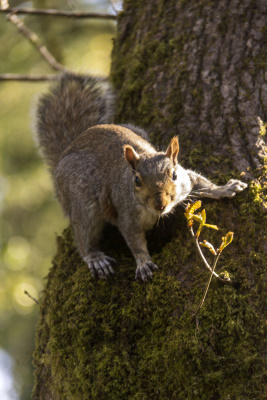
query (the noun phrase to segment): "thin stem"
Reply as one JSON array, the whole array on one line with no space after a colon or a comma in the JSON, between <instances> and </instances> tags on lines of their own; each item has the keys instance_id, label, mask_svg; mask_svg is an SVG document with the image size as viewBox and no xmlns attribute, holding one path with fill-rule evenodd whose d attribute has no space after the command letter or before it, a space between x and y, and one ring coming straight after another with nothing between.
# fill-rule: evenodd
<instances>
[{"instance_id":1,"label":"thin stem","mask_svg":"<svg viewBox=\"0 0 267 400\"><path fill-rule=\"evenodd\" d=\"M37 15L48 16L62 17L73 18L96 18L112 20L116 20L117 16L113 14L103 13L105 14L97 13L74 11L67 11L51 9L42 9L20 8L13 8L15 7L2 8L4 7L0 8L0 13L23 14Z\"/></svg>"},{"instance_id":2,"label":"thin stem","mask_svg":"<svg viewBox=\"0 0 267 400\"><path fill-rule=\"evenodd\" d=\"M231 282L222 278L216 273L213 271L206 259L200 247L198 242L198 238L196 238L192 227L190 227L190 231L192 236L193 236L196 246L201 257L207 269L217 278L221 281L225 283L229 283Z\"/></svg>"},{"instance_id":3,"label":"thin stem","mask_svg":"<svg viewBox=\"0 0 267 400\"><path fill-rule=\"evenodd\" d=\"M219 258L221 253L219 253L215 259L213 265L209 280L206 286L206 288L202 299L195 313L193 314L192 318L196 317L196 316L199 312L203 305L209 288L212 278L213 275Z\"/></svg>"},{"instance_id":4,"label":"thin stem","mask_svg":"<svg viewBox=\"0 0 267 400\"><path fill-rule=\"evenodd\" d=\"M109 2L112 8L116 14L117 16L118 12L112 0L109 0Z\"/></svg>"},{"instance_id":5,"label":"thin stem","mask_svg":"<svg viewBox=\"0 0 267 400\"><path fill-rule=\"evenodd\" d=\"M24 293L26 295L30 298L37 304L39 305L39 301L37 300L32 296L28 293L29 292L25 290Z\"/></svg>"}]
</instances>

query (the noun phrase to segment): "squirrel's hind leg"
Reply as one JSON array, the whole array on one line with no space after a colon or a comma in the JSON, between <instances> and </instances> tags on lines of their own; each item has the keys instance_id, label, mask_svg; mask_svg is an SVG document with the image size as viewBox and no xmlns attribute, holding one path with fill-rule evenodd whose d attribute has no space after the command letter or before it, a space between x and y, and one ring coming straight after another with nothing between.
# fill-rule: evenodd
<instances>
[{"instance_id":1,"label":"squirrel's hind leg","mask_svg":"<svg viewBox=\"0 0 267 400\"><path fill-rule=\"evenodd\" d=\"M98 249L99 242L105 222L101 215L100 210L96 210L94 205L86 208L75 206L72 211L71 220L74 230L75 237L81 256L88 266L93 277L96 278L106 279L114 274L114 271L111 265L118 262L114 259L107 256Z\"/></svg>"}]
</instances>

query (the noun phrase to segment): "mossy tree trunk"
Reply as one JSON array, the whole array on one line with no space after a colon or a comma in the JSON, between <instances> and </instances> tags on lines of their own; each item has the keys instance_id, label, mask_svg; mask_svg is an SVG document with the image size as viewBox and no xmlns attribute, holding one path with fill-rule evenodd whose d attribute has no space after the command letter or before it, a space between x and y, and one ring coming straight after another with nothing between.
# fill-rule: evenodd
<instances>
[{"instance_id":1,"label":"mossy tree trunk","mask_svg":"<svg viewBox=\"0 0 267 400\"><path fill-rule=\"evenodd\" d=\"M113 281L93 281L76 251L71 230L67 230L58 241L58 251L47 279L47 283L41 302L34 363L36 368L34 399L78 399L139 400L162 399L244 400L263 399L263 338L264 270L267 264L266 219L266 172L263 127L260 136L257 117L267 121L266 25L267 4L260 0L222 0L218 2L207 0L150 0L146 2L135 0L125 0L123 13L119 16L117 37L115 42L111 77L118 91L117 122L131 122L149 130L153 143L164 148L172 135L179 134L181 152L180 161L184 166L198 170L218 183L224 183L230 178L241 178L249 183L249 189L232 200L205 203L208 221L221 227L221 233L205 231L205 238L218 245L221 237L229 230L235 232L234 242L223 252L219 265L229 272L236 284L225 285L213 280L204 305L197 319L191 320L192 313L197 307L202 296L209 275L202 265L186 227L182 208L178 208L172 218L166 220L149 235L150 250L154 260L161 268L150 283L142 284L134 281L134 262L120 235L110 227L106 233L102 245L121 262Z\"/></svg>"}]
</instances>

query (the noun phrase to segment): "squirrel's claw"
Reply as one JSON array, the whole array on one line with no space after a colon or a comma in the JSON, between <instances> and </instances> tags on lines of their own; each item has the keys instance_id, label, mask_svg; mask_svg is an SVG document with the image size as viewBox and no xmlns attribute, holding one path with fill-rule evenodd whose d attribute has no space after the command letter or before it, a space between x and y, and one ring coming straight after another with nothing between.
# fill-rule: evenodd
<instances>
[{"instance_id":1,"label":"squirrel's claw","mask_svg":"<svg viewBox=\"0 0 267 400\"><path fill-rule=\"evenodd\" d=\"M108 278L114 274L114 271L111 265L111 263L116 263L118 262L114 259L105 255L104 253L98 252L100 253L89 256L91 255L89 255L83 259L87 264L89 268L93 278L107 279Z\"/></svg>"},{"instance_id":2,"label":"squirrel's claw","mask_svg":"<svg viewBox=\"0 0 267 400\"><path fill-rule=\"evenodd\" d=\"M137 266L135 277L135 279L139 279L143 281L148 281L146 280L152 279L152 274L153 276L152 270L158 270L158 268L156 264L155 264L151 261L147 261L141 265Z\"/></svg>"}]
</instances>

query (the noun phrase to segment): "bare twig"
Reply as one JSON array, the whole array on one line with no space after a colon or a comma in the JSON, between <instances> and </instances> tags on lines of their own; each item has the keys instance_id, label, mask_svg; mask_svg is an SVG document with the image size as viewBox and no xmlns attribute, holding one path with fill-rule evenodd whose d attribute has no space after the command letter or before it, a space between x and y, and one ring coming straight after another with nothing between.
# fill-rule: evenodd
<instances>
[{"instance_id":1,"label":"bare twig","mask_svg":"<svg viewBox=\"0 0 267 400\"><path fill-rule=\"evenodd\" d=\"M68 70L64 66L57 62L57 61L54 57L43 44L41 44L37 35L28 28L25 25L16 15L12 14L8 14L7 17L18 29L20 33L30 40L30 41L37 50L41 55L49 64L52 68L58 71L66 71ZM9 10L9 5L8 0L1 0L0 3L2 10Z\"/></svg>"},{"instance_id":2,"label":"bare twig","mask_svg":"<svg viewBox=\"0 0 267 400\"><path fill-rule=\"evenodd\" d=\"M4 8L3 5L1 9L0 7L0 13L23 14L37 15L48 16L62 17L73 18L95 18L112 20L116 20L117 16L113 14L103 13L98 13L74 11L67 11L51 9L41 9L19 8L14 8L12 7Z\"/></svg>"},{"instance_id":3,"label":"bare twig","mask_svg":"<svg viewBox=\"0 0 267 400\"><path fill-rule=\"evenodd\" d=\"M24 293L26 295L30 298L37 304L39 305L39 301L37 300L28 293L29 292L25 290Z\"/></svg>"},{"instance_id":4,"label":"bare twig","mask_svg":"<svg viewBox=\"0 0 267 400\"><path fill-rule=\"evenodd\" d=\"M75 4L74 0L67 0L67 2L69 6L69 7L73 12L75 9L78 10Z\"/></svg>"},{"instance_id":5,"label":"bare twig","mask_svg":"<svg viewBox=\"0 0 267 400\"><path fill-rule=\"evenodd\" d=\"M112 0L108 0L112 8L116 14L117 16L118 12Z\"/></svg>"},{"instance_id":6,"label":"bare twig","mask_svg":"<svg viewBox=\"0 0 267 400\"><path fill-rule=\"evenodd\" d=\"M38 74L34 75L24 74L18 74L9 73L5 74L0 74L0 81L29 81L33 82L44 81L52 81L58 79L58 75L56 74Z\"/></svg>"}]
</instances>

